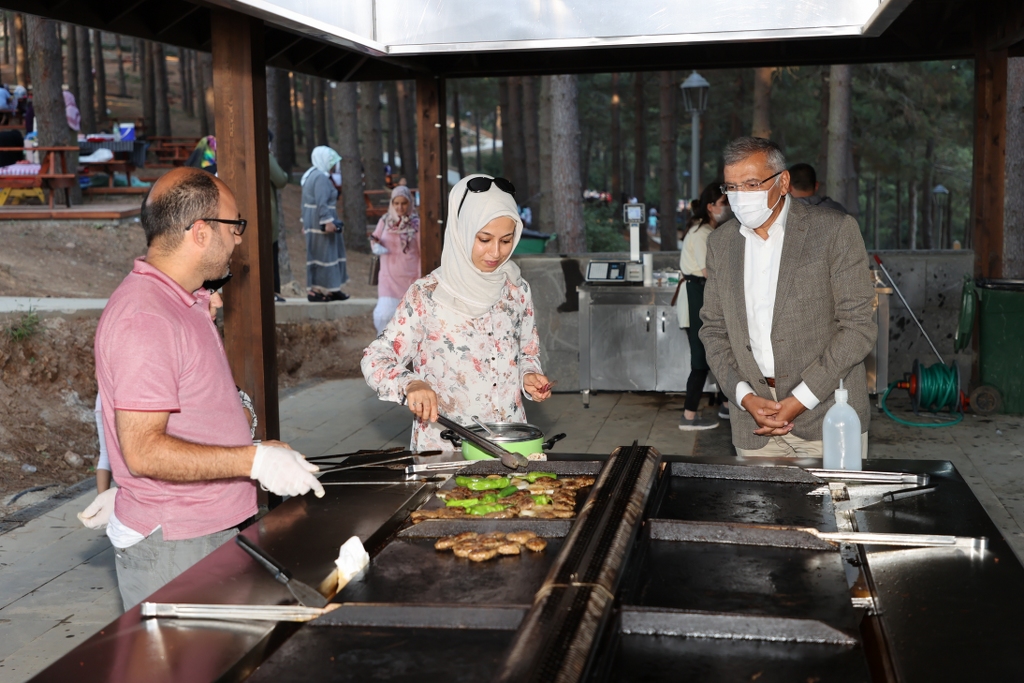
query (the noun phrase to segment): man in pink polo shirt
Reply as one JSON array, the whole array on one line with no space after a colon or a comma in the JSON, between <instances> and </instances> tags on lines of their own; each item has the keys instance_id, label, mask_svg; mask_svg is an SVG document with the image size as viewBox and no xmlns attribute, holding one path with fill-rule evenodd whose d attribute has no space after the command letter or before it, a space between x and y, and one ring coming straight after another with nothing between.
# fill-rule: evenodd
<instances>
[{"instance_id":1,"label":"man in pink polo shirt","mask_svg":"<svg viewBox=\"0 0 1024 683\"><path fill-rule=\"evenodd\" d=\"M317 468L282 442L269 441L254 446L219 334L209 315L209 294L201 283L225 276L232 253L246 228L229 187L203 170L185 167L175 169L157 181L144 202L141 220L149 249L112 295L99 322L95 342L96 373L103 407L103 423L113 476L119 484L106 531L114 546L119 587L126 611L239 532L237 527L256 513L255 481L278 495L301 495L312 489L321 497L325 490L313 475Z\"/></svg>"}]
</instances>

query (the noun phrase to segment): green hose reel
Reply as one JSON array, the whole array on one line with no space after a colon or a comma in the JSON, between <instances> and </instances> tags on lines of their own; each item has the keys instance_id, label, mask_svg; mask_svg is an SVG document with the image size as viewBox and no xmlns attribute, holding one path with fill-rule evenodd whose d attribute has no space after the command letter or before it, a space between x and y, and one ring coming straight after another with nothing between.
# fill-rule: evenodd
<instances>
[{"instance_id":1,"label":"green hose reel","mask_svg":"<svg viewBox=\"0 0 1024 683\"><path fill-rule=\"evenodd\" d=\"M962 290L961 308L957 330L954 341L954 352L960 352L970 346L977 305L977 294L973 277L968 274L964 276L964 282Z\"/></svg>"}]
</instances>

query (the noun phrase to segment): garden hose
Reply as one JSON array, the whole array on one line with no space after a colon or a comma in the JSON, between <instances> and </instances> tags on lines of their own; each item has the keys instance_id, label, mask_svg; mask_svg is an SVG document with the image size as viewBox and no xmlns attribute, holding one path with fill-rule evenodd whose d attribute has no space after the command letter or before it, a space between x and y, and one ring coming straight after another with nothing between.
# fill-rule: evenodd
<instances>
[{"instance_id":1,"label":"garden hose","mask_svg":"<svg viewBox=\"0 0 1024 683\"><path fill-rule=\"evenodd\" d=\"M977 303L974 278L968 273L964 278L964 282L962 290L961 310L954 342L954 351L958 352L964 350L970 346Z\"/></svg>"},{"instance_id":2,"label":"garden hose","mask_svg":"<svg viewBox=\"0 0 1024 683\"><path fill-rule=\"evenodd\" d=\"M959 369L955 361L951 365L937 364L925 368L915 359L912 373L903 381L892 382L885 391L880 402L884 413L897 423L909 426L932 428L952 426L962 421L964 399L960 386L960 376ZM932 423L912 422L897 417L888 409L886 401L891 392L896 388L907 389L910 393L913 409L916 415L921 408L934 413L947 407L951 413L956 413L956 417L952 420Z\"/></svg>"}]
</instances>

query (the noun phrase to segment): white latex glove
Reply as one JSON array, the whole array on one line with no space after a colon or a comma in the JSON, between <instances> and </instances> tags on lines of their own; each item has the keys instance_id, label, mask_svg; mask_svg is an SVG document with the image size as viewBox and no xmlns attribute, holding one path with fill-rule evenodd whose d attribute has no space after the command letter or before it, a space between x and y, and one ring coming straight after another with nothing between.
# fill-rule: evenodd
<instances>
[{"instance_id":1,"label":"white latex glove","mask_svg":"<svg viewBox=\"0 0 1024 683\"><path fill-rule=\"evenodd\" d=\"M323 497L325 493L324 488L312 473L319 471L318 466L307 462L301 454L291 449L280 446L274 446L261 443L257 445L250 477L257 480L267 490L280 496L296 496L305 494L312 489L318 497Z\"/></svg>"},{"instance_id":2,"label":"white latex glove","mask_svg":"<svg viewBox=\"0 0 1024 683\"><path fill-rule=\"evenodd\" d=\"M91 529L101 529L105 528L114 509L114 504L117 487L112 487L97 495L86 509L76 515L84 526Z\"/></svg>"}]
</instances>

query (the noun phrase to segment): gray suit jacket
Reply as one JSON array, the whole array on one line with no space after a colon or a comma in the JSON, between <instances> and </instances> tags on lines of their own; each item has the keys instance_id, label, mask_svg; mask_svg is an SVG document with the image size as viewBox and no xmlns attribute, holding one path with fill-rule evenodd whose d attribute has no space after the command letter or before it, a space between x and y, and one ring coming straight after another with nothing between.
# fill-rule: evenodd
<instances>
[{"instance_id":1,"label":"gray suit jacket","mask_svg":"<svg viewBox=\"0 0 1024 683\"><path fill-rule=\"evenodd\" d=\"M777 397L782 401L802 380L822 403L794 419L793 435L809 440L821 440L823 416L834 403L834 393L842 377L850 402L860 416L862 432L868 429L869 412L864 361L876 341L877 325L872 319L874 298L865 247L856 219L838 212L793 201L788 215L781 258L771 335L775 364ZM747 381L759 396L771 400L771 393L750 349L744 290L745 241L734 218L714 231L708 239L706 297L700 313L703 324L699 334L720 389L733 400L737 382ZM750 415L737 406L731 412L733 445L747 450L766 446L769 438L752 434L758 426Z\"/></svg>"}]
</instances>

